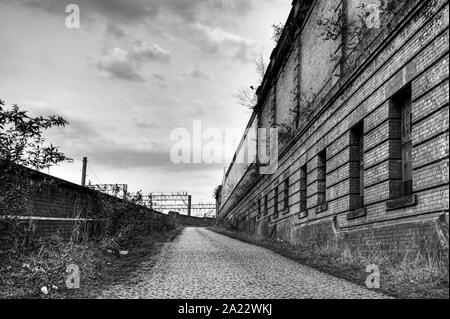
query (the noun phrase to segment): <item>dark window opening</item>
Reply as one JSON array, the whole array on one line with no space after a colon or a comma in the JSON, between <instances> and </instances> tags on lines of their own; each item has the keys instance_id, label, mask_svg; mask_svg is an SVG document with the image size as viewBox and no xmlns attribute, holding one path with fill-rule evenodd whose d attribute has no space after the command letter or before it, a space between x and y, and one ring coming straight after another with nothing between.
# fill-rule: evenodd
<instances>
[{"instance_id":1,"label":"dark window opening","mask_svg":"<svg viewBox=\"0 0 450 319\"><path fill-rule=\"evenodd\" d=\"M276 217L278 217L278 211L279 195L279 186L276 186L274 192L275 192L274 197L274 211L273 215Z\"/></svg>"},{"instance_id":2,"label":"dark window opening","mask_svg":"<svg viewBox=\"0 0 450 319\"><path fill-rule=\"evenodd\" d=\"M289 178L284 181L284 188L283 203L283 208L284 210L288 210L289 208L289 186L290 186L289 182Z\"/></svg>"},{"instance_id":3,"label":"dark window opening","mask_svg":"<svg viewBox=\"0 0 450 319\"><path fill-rule=\"evenodd\" d=\"M258 199L258 205L257 203L258 207L258 216L256 217L260 218L262 214L262 211L261 198Z\"/></svg>"},{"instance_id":4,"label":"dark window opening","mask_svg":"<svg viewBox=\"0 0 450 319\"><path fill-rule=\"evenodd\" d=\"M327 199L326 198L326 168L327 170L326 163L326 150L323 151L318 154L318 204L321 205L326 204Z\"/></svg>"},{"instance_id":5,"label":"dark window opening","mask_svg":"<svg viewBox=\"0 0 450 319\"><path fill-rule=\"evenodd\" d=\"M264 215L267 215L268 213L268 195L265 195L264 198Z\"/></svg>"},{"instance_id":6,"label":"dark window opening","mask_svg":"<svg viewBox=\"0 0 450 319\"><path fill-rule=\"evenodd\" d=\"M358 157L353 160L357 163L357 168L354 173L357 183L355 190L357 190L358 200L357 207L354 208L360 208L364 207L364 147L364 132L363 123L361 122L351 130L351 137L353 144L357 146L358 151L357 152Z\"/></svg>"},{"instance_id":7,"label":"dark window opening","mask_svg":"<svg viewBox=\"0 0 450 319\"><path fill-rule=\"evenodd\" d=\"M400 115L401 146L402 180L401 196L408 196L412 194L412 133L412 112L411 105L412 107L411 87L410 85L397 94L393 101L396 113Z\"/></svg>"},{"instance_id":8,"label":"dark window opening","mask_svg":"<svg viewBox=\"0 0 450 319\"><path fill-rule=\"evenodd\" d=\"M307 167L305 164L300 170L300 211L301 213L306 211L306 206L307 186Z\"/></svg>"}]
</instances>

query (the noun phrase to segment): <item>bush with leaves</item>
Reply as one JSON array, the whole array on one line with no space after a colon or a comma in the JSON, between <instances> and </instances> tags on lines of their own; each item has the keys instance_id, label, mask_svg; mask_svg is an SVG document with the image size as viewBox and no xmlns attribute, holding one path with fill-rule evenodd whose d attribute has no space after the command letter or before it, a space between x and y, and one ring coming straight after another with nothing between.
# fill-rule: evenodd
<instances>
[{"instance_id":1,"label":"bush with leaves","mask_svg":"<svg viewBox=\"0 0 450 319\"><path fill-rule=\"evenodd\" d=\"M0 158L7 163L29 167L39 170L50 167L68 159L59 149L51 144L46 145L46 139L42 137L44 131L53 127L63 127L69 124L66 120L59 116L42 117L44 116L30 117L27 112L20 109L17 105L13 105L11 109L4 108L5 102L0 99Z\"/></svg>"},{"instance_id":2,"label":"bush with leaves","mask_svg":"<svg viewBox=\"0 0 450 319\"><path fill-rule=\"evenodd\" d=\"M144 204L142 192L138 192L134 194L127 194L127 200L118 199L113 192L113 196L105 194L100 195L101 199L102 212L100 218L105 221L105 232L103 236L103 245L112 250L127 249L136 245L141 241L144 236L158 235L169 230L176 228L176 222L168 216L156 213L145 207Z\"/></svg>"},{"instance_id":3,"label":"bush with leaves","mask_svg":"<svg viewBox=\"0 0 450 319\"><path fill-rule=\"evenodd\" d=\"M26 214L26 204L29 196L40 186L32 182L30 174L33 171L28 168L40 170L70 159L65 156L59 149L51 144L47 144L46 140L43 136L44 131L53 127L65 127L68 123L66 120L58 116L45 117L41 116L32 117L25 111L14 105L10 108L6 108L4 100L0 100L0 217L2 222L8 224L13 237L16 236L22 226L17 217ZM47 180L42 183L48 183Z\"/></svg>"}]
</instances>

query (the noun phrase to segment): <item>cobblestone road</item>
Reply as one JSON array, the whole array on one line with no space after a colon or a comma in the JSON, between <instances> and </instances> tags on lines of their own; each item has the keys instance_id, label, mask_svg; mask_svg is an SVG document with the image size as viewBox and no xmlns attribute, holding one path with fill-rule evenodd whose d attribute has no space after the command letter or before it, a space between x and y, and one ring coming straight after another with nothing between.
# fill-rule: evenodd
<instances>
[{"instance_id":1,"label":"cobblestone road","mask_svg":"<svg viewBox=\"0 0 450 319\"><path fill-rule=\"evenodd\" d=\"M283 299L320 298L385 298L385 296L305 266L276 254L266 249L249 244L218 234L203 228L186 228L180 236L173 242L166 244L163 248L160 255L144 263L129 282L114 286L103 292L101 298L119 298L194 299L201 298L212 299L216 298L233 299L264 298Z\"/></svg>"}]
</instances>

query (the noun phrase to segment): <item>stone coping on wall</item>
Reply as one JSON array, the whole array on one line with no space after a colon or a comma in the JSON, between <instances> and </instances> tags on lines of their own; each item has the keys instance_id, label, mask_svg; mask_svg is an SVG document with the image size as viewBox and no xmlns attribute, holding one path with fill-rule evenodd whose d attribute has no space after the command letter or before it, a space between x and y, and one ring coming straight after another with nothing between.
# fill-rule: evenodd
<instances>
[{"instance_id":1,"label":"stone coping on wall","mask_svg":"<svg viewBox=\"0 0 450 319\"><path fill-rule=\"evenodd\" d=\"M33 220L52 221L100 221L103 219L99 219L79 218L74 218L52 217L32 216L16 216L9 215L5 216L0 216L0 220L3 219L8 219L29 220Z\"/></svg>"}]
</instances>

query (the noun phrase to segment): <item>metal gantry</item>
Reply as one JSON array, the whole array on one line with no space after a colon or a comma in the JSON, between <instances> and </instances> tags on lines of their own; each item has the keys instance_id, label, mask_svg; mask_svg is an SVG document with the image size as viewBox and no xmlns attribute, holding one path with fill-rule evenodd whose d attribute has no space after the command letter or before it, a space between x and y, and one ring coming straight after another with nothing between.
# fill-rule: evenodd
<instances>
[{"instance_id":1,"label":"metal gantry","mask_svg":"<svg viewBox=\"0 0 450 319\"><path fill-rule=\"evenodd\" d=\"M174 193L151 193L145 198L145 202L146 206L157 211L165 213L172 211L178 212L178 213L190 216L205 217L214 217L216 212L216 203L202 203L192 204L192 196L185 192L176 192Z\"/></svg>"},{"instance_id":2,"label":"metal gantry","mask_svg":"<svg viewBox=\"0 0 450 319\"><path fill-rule=\"evenodd\" d=\"M193 204L191 208L192 212L194 212L194 216L203 217L215 218L216 214L216 203L201 203L197 204Z\"/></svg>"},{"instance_id":3,"label":"metal gantry","mask_svg":"<svg viewBox=\"0 0 450 319\"><path fill-rule=\"evenodd\" d=\"M118 197L125 199L127 198L128 189L128 185L126 184L88 184L87 187L94 190L113 196Z\"/></svg>"},{"instance_id":4,"label":"metal gantry","mask_svg":"<svg viewBox=\"0 0 450 319\"><path fill-rule=\"evenodd\" d=\"M199 204L191 204L190 212L192 216L203 217L214 217L216 212L216 203L201 203ZM187 212L189 211L188 206L181 204L155 204L153 209L163 212L167 212L172 211L179 212L180 214L184 214L189 215Z\"/></svg>"},{"instance_id":5,"label":"metal gantry","mask_svg":"<svg viewBox=\"0 0 450 319\"><path fill-rule=\"evenodd\" d=\"M206 217L214 218L216 214L216 203L200 203L192 204L192 196L186 192L172 192L170 193L151 193L143 197L143 204L149 208L166 214L172 211L189 216ZM127 184L90 184L86 187L117 197L121 197L125 200L127 197L127 191L128 187Z\"/></svg>"},{"instance_id":6,"label":"metal gantry","mask_svg":"<svg viewBox=\"0 0 450 319\"><path fill-rule=\"evenodd\" d=\"M166 213L171 210L173 211L177 208L181 207L186 214L189 215L191 214L190 208L191 206L191 196L186 192L174 192L170 193L151 193L144 198L145 205L150 208L159 211Z\"/></svg>"}]
</instances>

